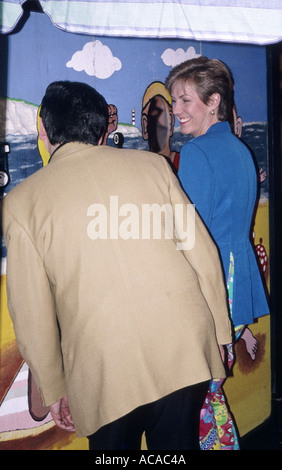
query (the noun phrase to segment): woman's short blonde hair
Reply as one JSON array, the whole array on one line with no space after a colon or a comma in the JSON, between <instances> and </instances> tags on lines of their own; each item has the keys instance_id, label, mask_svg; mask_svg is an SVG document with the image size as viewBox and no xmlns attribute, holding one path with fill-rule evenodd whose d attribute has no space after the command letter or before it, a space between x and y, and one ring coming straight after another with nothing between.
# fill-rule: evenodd
<instances>
[{"instance_id":1,"label":"woman's short blonde hair","mask_svg":"<svg viewBox=\"0 0 282 470\"><path fill-rule=\"evenodd\" d=\"M182 81L184 84L188 82L194 85L201 100L206 104L208 104L210 98L213 93L219 93L221 98L218 113L218 119L222 121L229 120L234 106L234 80L231 72L227 65L217 59L209 59L201 55L200 57L188 60L174 67L168 76L165 83L167 89L171 93L173 84L177 81Z\"/></svg>"}]
</instances>

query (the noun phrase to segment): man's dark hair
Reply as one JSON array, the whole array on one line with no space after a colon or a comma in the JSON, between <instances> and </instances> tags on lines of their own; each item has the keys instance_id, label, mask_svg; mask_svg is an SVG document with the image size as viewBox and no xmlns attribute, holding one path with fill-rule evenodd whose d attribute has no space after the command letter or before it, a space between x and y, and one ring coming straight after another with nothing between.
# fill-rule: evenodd
<instances>
[{"instance_id":1,"label":"man's dark hair","mask_svg":"<svg viewBox=\"0 0 282 470\"><path fill-rule=\"evenodd\" d=\"M49 140L52 145L68 143L69 142L82 142L97 145L100 138L104 136L108 123L108 108L105 99L93 88L85 83L65 81L58 81L52 83L47 87L46 92L41 104L40 115Z\"/></svg>"}]
</instances>

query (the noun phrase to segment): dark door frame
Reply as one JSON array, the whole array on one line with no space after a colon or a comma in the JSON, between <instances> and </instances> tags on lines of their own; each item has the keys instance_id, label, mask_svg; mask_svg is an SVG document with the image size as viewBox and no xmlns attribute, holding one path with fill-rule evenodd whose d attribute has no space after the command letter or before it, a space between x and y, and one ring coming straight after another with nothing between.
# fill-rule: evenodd
<instances>
[{"instance_id":1,"label":"dark door frame","mask_svg":"<svg viewBox=\"0 0 282 470\"><path fill-rule=\"evenodd\" d=\"M267 47L268 114L269 180L269 216L270 260L270 293L271 323L271 344L272 388L272 419L280 433L282 429L282 316L282 143L281 139L282 131L282 88L280 88L280 76L282 76L279 65L282 54L282 43Z\"/></svg>"}]
</instances>

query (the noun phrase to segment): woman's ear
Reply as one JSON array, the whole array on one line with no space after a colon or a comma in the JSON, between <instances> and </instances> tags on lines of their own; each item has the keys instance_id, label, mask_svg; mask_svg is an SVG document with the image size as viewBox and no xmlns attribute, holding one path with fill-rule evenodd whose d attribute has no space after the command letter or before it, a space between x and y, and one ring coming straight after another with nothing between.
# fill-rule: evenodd
<instances>
[{"instance_id":1,"label":"woman's ear","mask_svg":"<svg viewBox=\"0 0 282 470\"><path fill-rule=\"evenodd\" d=\"M218 108L219 105L221 100L221 96L218 92L214 93L209 97L209 101L208 105L214 110Z\"/></svg>"}]
</instances>

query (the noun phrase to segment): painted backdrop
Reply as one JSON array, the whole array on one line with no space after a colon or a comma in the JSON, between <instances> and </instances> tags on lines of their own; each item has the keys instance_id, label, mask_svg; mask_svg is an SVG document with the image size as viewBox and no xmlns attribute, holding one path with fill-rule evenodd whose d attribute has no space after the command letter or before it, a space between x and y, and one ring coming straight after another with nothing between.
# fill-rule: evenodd
<instances>
[{"instance_id":1,"label":"painted backdrop","mask_svg":"<svg viewBox=\"0 0 282 470\"><path fill-rule=\"evenodd\" d=\"M268 195L267 102L266 73L266 52L263 46L238 45L180 40L95 37L67 33L53 27L47 15L32 12L27 22L16 32L7 36L0 36L0 51L2 74L8 80L0 84L0 130L1 134L0 171L0 189L2 197L22 180L47 163L44 147L38 150L36 124L38 107L49 83L55 80L74 80L89 83L104 95L109 105L109 135L106 144L151 150L151 143L144 119L149 101L165 80L172 66L194 56L201 55L219 58L228 64L234 74L235 84L235 97L238 116L238 136L252 149L260 174L260 195L254 229L254 240L261 263L263 275L267 284L269 270ZM48 411L41 404L31 374L19 354L7 308L6 293L6 250L2 239L1 254L0 389L0 449L87 449L86 439L79 439L54 427ZM241 436L265 420L270 414L271 399L270 348L270 334L269 315L249 326L246 337L239 340L236 346L236 363L232 377L228 378L224 388ZM187 138L179 134L178 122L174 122L170 132L169 151L177 153Z\"/></svg>"}]
</instances>

